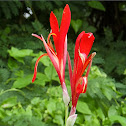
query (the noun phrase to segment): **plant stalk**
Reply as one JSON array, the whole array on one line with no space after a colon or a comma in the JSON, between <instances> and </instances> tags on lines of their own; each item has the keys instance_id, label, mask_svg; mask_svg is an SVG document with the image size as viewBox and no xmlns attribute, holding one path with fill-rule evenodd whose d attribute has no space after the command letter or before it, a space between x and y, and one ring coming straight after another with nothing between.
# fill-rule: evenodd
<instances>
[{"instance_id":1,"label":"plant stalk","mask_svg":"<svg viewBox=\"0 0 126 126\"><path fill-rule=\"evenodd\" d=\"M68 116L68 107L69 109L68 105L65 105L65 126L66 126L66 124Z\"/></svg>"}]
</instances>

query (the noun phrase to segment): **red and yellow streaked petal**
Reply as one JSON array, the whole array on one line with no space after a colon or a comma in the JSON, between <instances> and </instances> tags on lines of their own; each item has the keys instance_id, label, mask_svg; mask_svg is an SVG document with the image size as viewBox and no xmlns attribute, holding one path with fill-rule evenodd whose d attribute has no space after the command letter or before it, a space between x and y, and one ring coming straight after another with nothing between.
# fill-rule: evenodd
<instances>
[{"instance_id":1,"label":"red and yellow streaked petal","mask_svg":"<svg viewBox=\"0 0 126 126\"><path fill-rule=\"evenodd\" d=\"M93 53L88 57L83 66L83 69L81 71L81 77L87 67L88 65L94 57L96 54L96 52Z\"/></svg>"},{"instance_id":2,"label":"red and yellow streaked petal","mask_svg":"<svg viewBox=\"0 0 126 126\"><path fill-rule=\"evenodd\" d=\"M47 53L50 59L53 64L53 65L55 68L59 77L61 83L62 85L62 81L65 81L63 79L65 78L62 78L60 71L60 69L59 65L60 67L58 56L57 58L56 54L53 54L51 50L50 52L50 49L47 44L42 35L41 36L41 37L43 41L43 43L45 47Z\"/></svg>"},{"instance_id":3,"label":"red and yellow streaked petal","mask_svg":"<svg viewBox=\"0 0 126 126\"><path fill-rule=\"evenodd\" d=\"M54 54L55 52L55 51L52 43L50 39L50 38L52 35L57 36L55 33L51 33L48 35L47 42L47 43L50 49Z\"/></svg>"},{"instance_id":4,"label":"red and yellow streaked petal","mask_svg":"<svg viewBox=\"0 0 126 126\"><path fill-rule=\"evenodd\" d=\"M77 94L84 93L86 92L87 86L88 80L87 82L87 77L82 77L80 81L82 81L77 85L76 92Z\"/></svg>"}]
</instances>

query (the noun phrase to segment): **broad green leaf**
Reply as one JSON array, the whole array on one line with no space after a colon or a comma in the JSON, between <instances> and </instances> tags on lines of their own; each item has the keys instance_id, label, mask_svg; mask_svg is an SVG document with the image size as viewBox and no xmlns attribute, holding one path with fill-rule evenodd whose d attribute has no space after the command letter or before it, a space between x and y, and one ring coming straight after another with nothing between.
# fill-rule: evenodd
<instances>
[{"instance_id":1,"label":"broad green leaf","mask_svg":"<svg viewBox=\"0 0 126 126\"><path fill-rule=\"evenodd\" d=\"M87 114L91 114L91 111L86 103L81 101L78 101L76 109L77 109L77 111L81 112L79 113Z\"/></svg>"},{"instance_id":2,"label":"broad green leaf","mask_svg":"<svg viewBox=\"0 0 126 126\"><path fill-rule=\"evenodd\" d=\"M2 104L0 106L3 108L10 108L16 105L17 103L17 97L11 97L2 102Z\"/></svg>"},{"instance_id":3,"label":"broad green leaf","mask_svg":"<svg viewBox=\"0 0 126 126\"><path fill-rule=\"evenodd\" d=\"M47 110L49 113L50 114L53 116L54 116L53 112L56 111L56 101L54 99L50 99L48 102L46 108L47 106Z\"/></svg>"},{"instance_id":4,"label":"broad green leaf","mask_svg":"<svg viewBox=\"0 0 126 126\"><path fill-rule=\"evenodd\" d=\"M126 126L126 118L122 116L118 115L113 115L109 117L109 118L111 122L111 123L118 122L123 126Z\"/></svg>"},{"instance_id":5,"label":"broad green leaf","mask_svg":"<svg viewBox=\"0 0 126 126\"><path fill-rule=\"evenodd\" d=\"M33 52L33 50L27 49L22 49L20 50L14 47L11 47L10 51L9 49L8 52L10 56L16 58L17 57L21 57L30 56Z\"/></svg>"},{"instance_id":6,"label":"broad green leaf","mask_svg":"<svg viewBox=\"0 0 126 126\"><path fill-rule=\"evenodd\" d=\"M44 72L49 79L50 80L51 80L56 77L57 73L53 65L49 65L51 66L46 67L44 71Z\"/></svg>"},{"instance_id":7,"label":"broad green leaf","mask_svg":"<svg viewBox=\"0 0 126 126\"><path fill-rule=\"evenodd\" d=\"M100 117L103 121L105 118L105 116L101 108L99 107L96 111L98 116L99 116L99 119Z\"/></svg>"},{"instance_id":8,"label":"broad green leaf","mask_svg":"<svg viewBox=\"0 0 126 126\"><path fill-rule=\"evenodd\" d=\"M100 1L88 1L88 5L93 8L103 11L105 11L105 7L103 5Z\"/></svg>"},{"instance_id":9,"label":"broad green leaf","mask_svg":"<svg viewBox=\"0 0 126 126\"><path fill-rule=\"evenodd\" d=\"M8 62L8 66L12 71L14 68L18 68L19 67L16 61L13 59L9 57Z\"/></svg>"},{"instance_id":10,"label":"broad green leaf","mask_svg":"<svg viewBox=\"0 0 126 126\"><path fill-rule=\"evenodd\" d=\"M108 117L110 117L114 115L118 115L118 113L115 106L113 105L109 108L108 113Z\"/></svg>"},{"instance_id":11,"label":"broad green leaf","mask_svg":"<svg viewBox=\"0 0 126 126\"><path fill-rule=\"evenodd\" d=\"M100 123L97 117L98 116L96 116L92 114L93 115L85 115L85 126L100 126Z\"/></svg>"},{"instance_id":12,"label":"broad green leaf","mask_svg":"<svg viewBox=\"0 0 126 126\"><path fill-rule=\"evenodd\" d=\"M36 77L36 81L35 79L34 84L39 84L37 85L45 86L46 82L49 81L48 77L46 75L39 72L38 72Z\"/></svg>"},{"instance_id":13,"label":"broad green leaf","mask_svg":"<svg viewBox=\"0 0 126 126\"><path fill-rule=\"evenodd\" d=\"M14 47L11 47L10 51L9 49L8 51L9 55L14 58L19 62L23 63L24 65L24 62L23 57L32 55L33 51L33 50L28 49L24 49L20 50Z\"/></svg>"},{"instance_id":14,"label":"broad green leaf","mask_svg":"<svg viewBox=\"0 0 126 126\"><path fill-rule=\"evenodd\" d=\"M18 78L13 84L12 88L23 88L30 84L32 80L33 75L28 75L22 78Z\"/></svg>"},{"instance_id":15,"label":"broad green leaf","mask_svg":"<svg viewBox=\"0 0 126 126\"><path fill-rule=\"evenodd\" d=\"M76 20L71 20L71 24L76 34L79 30L79 29L82 25L82 20L78 19Z\"/></svg>"},{"instance_id":16,"label":"broad green leaf","mask_svg":"<svg viewBox=\"0 0 126 126\"><path fill-rule=\"evenodd\" d=\"M62 119L62 115L55 115L54 120L53 118L53 122L60 125L61 126L63 126L64 122L63 117Z\"/></svg>"},{"instance_id":17,"label":"broad green leaf","mask_svg":"<svg viewBox=\"0 0 126 126\"><path fill-rule=\"evenodd\" d=\"M62 90L61 86L55 86L48 88L47 93L48 94L53 97L62 97Z\"/></svg>"},{"instance_id":18,"label":"broad green leaf","mask_svg":"<svg viewBox=\"0 0 126 126\"><path fill-rule=\"evenodd\" d=\"M45 56L41 58L39 62L41 62L43 65L48 66L51 64L50 58L47 56ZM32 62L35 64L35 63L40 56L44 54L44 53L40 51L38 54L34 54L32 55L37 57L33 58Z\"/></svg>"},{"instance_id":19,"label":"broad green leaf","mask_svg":"<svg viewBox=\"0 0 126 126\"><path fill-rule=\"evenodd\" d=\"M58 22L58 23L60 27L62 17L63 9L63 8L58 9L60 10L56 9L54 11L55 16L56 15Z\"/></svg>"},{"instance_id":20,"label":"broad green leaf","mask_svg":"<svg viewBox=\"0 0 126 126\"><path fill-rule=\"evenodd\" d=\"M102 91L105 96L106 96L108 100L111 100L112 99L114 94L113 90L108 87L107 87L102 90Z\"/></svg>"},{"instance_id":21,"label":"broad green leaf","mask_svg":"<svg viewBox=\"0 0 126 126\"><path fill-rule=\"evenodd\" d=\"M96 66L92 66L91 69L91 71L89 75L91 75L92 80L93 79L99 77L105 77L106 79L107 75L105 73Z\"/></svg>"},{"instance_id":22,"label":"broad green leaf","mask_svg":"<svg viewBox=\"0 0 126 126\"><path fill-rule=\"evenodd\" d=\"M76 124L80 124L78 125L83 124L84 120L84 118L83 114L79 114L77 115Z\"/></svg>"},{"instance_id":23,"label":"broad green leaf","mask_svg":"<svg viewBox=\"0 0 126 126\"><path fill-rule=\"evenodd\" d=\"M26 109L26 114L30 116L31 118L32 116L32 106L30 105L28 105Z\"/></svg>"},{"instance_id":24,"label":"broad green leaf","mask_svg":"<svg viewBox=\"0 0 126 126\"><path fill-rule=\"evenodd\" d=\"M40 98L38 97L36 97L32 99L31 102L32 105L36 105L40 102Z\"/></svg>"}]
</instances>

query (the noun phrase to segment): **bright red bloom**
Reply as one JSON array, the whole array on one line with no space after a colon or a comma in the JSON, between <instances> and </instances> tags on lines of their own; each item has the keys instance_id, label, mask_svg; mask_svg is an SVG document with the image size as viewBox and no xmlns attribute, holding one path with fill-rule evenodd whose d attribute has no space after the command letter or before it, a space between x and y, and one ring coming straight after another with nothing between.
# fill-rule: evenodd
<instances>
[{"instance_id":1,"label":"bright red bloom","mask_svg":"<svg viewBox=\"0 0 126 126\"><path fill-rule=\"evenodd\" d=\"M70 9L68 4L67 4L64 9L62 17L60 29L59 28L58 22L56 17L52 11L50 14L50 20L51 32L48 37L47 42L47 44L42 35L41 36L41 37L35 34L31 34L36 37L42 41L43 41L43 43L47 52L47 54L41 55L36 62L34 71L34 75L32 81L33 82L35 81L37 72L37 66L39 61L43 56L48 55L56 70L58 74L61 84L62 88L64 89L66 88L64 80L65 74L65 68L67 52L67 34L70 24L71 18L71 14ZM51 34L53 37L55 48L54 50L53 45L52 42L51 44L50 38Z\"/></svg>"},{"instance_id":2,"label":"bright red bloom","mask_svg":"<svg viewBox=\"0 0 126 126\"><path fill-rule=\"evenodd\" d=\"M75 114L77 102L79 97L80 93L85 93L87 88L87 84L88 80L87 79L91 66L93 57L94 57L96 53L92 53L87 59L87 57L90 51L93 44L95 38L94 37L92 33L85 33L84 31L80 33L76 40L75 48L74 61L74 65L73 72L72 74L72 70L69 54L68 55L68 59L69 73L71 86L72 100L72 106L70 115L71 115ZM87 67L88 66L87 72L85 76L82 76L84 72Z\"/></svg>"}]
</instances>

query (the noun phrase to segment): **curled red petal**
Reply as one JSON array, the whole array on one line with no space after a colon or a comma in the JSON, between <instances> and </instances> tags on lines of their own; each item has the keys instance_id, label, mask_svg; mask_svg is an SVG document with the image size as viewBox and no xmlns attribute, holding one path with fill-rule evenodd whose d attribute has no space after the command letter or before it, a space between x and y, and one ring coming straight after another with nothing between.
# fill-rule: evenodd
<instances>
[{"instance_id":1,"label":"curled red petal","mask_svg":"<svg viewBox=\"0 0 126 126\"><path fill-rule=\"evenodd\" d=\"M39 60L44 56L47 56L47 53L46 53L42 55L37 59L37 60L35 64L34 73L32 80L32 83L35 81L37 73L37 68Z\"/></svg>"},{"instance_id":2,"label":"curled red petal","mask_svg":"<svg viewBox=\"0 0 126 126\"><path fill-rule=\"evenodd\" d=\"M82 77L82 82L77 85L76 92L79 96L80 94L81 93L85 93L87 88L87 84L88 82L87 77ZM81 85L81 83L82 83L82 84Z\"/></svg>"},{"instance_id":3,"label":"curled red petal","mask_svg":"<svg viewBox=\"0 0 126 126\"><path fill-rule=\"evenodd\" d=\"M39 36L40 35L34 34L32 33L32 37L33 36L41 40L43 39Z\"/></svg>"},{"instance_id":4,"label":"curled red petal","mask_svg":"<svg viewBox=\"0 0 126 126\"><path fill-rule=\"evenodd\" d=\"M92 60L91 60L88 67L87 71L85 76L88 77L90 70L92 64Z\"/></svg>"},{"instance_id":5,"label":"curled red petal","mask_svg":"<svg viewBox=\"0 0 126 126\"><path fill-rule=\"evenodd\" d=\"M81 76L83 74L88 65L94 57L96 54L96 52L95 52L91 54L85 62L81 71ZM89 69L91 67L90 65ZM88 73L87 74L88 76Z\"/></svg>"}]
</instances>

